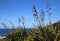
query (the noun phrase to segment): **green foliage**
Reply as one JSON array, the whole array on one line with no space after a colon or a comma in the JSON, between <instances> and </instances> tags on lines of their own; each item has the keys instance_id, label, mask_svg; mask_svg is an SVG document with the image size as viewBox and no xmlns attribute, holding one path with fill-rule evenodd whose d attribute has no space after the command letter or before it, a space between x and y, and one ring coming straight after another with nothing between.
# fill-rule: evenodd
<instances>
[{"instance_id":1,"label":"green foliage","mask_svg":"<svg viewBox=\"0 0 60 41\"><path fill-rule=\"evenodd\" d=\"M9 34L6 36L6 39L5 39L6 41L60 41L60 29L59 29L60 25L59 25L59 27L58 26L54 26L57 25L58 23L47 26L45 27L38 26L38 29L29 29L29 31L26 31L26 29L25 28L18 28L10 32ZM60 24L60 23L59 23Z\"/></svg>"},{"instance_id":2,"label":"green foliage","mask_svg":"<svg viewBox=\"0 0 60 41\"><path fill-rule=\"evenodd\" d=\"M21 29L16 29L10 32L6 37L7 37L6 40L9 41L23 41L26 36L27 36L26 31L25 29L19 28Z\"/></svg>"}]
</instances>

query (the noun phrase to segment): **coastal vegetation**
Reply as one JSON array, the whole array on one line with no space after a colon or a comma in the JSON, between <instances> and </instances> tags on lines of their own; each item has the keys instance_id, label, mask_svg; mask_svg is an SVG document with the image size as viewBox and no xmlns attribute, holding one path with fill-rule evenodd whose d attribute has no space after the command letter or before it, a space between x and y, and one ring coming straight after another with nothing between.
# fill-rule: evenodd
<instances>
[{"instance_id":1,"label":"coastal vegetation","mask_svg":"<svg viewBox=\"0 0 60 41\"><path fill-rule=\"evenodd\" d=\"M32 29L26 30L26 28L18 28L14 30L12 30L9 34L5 36L7 38L2 39L2 41L60 41L60 22L59 22L52 24L44 27L40 26L39 25L37 29ZM0 41L1 41L1 40L0 40Z\"/></svg>"},{"instance_id":2,"label":"coastal vegetation","mask_svg":"<svg viewBox=\"0 0 60 41\"><path fill-rule=\"evenodd\" d=\"M46 12L47 12L49 17L48 16L49 20L49 24L47 25L44 24L45 16L45 10L43 9L41 9L40 13L42 14L38 14L35 6L33 6L33 13L34 19L36 23L33 24L35 25L31 27L34 27L27 30L25 24L24 17L18 19L19 24L18 28L17 26L15 30L15 27L11 21L8 22L11 24L12 24L12 31L10 32L5 36L7 38L0 39L0 41L60 41L60 22L57 22L53 24L51 21L50 15L51 17L51 11L50 13L51 9L49 6L48 2L47 1L46 8L47 9ZM7 27L7 25L3 23L2 24L6 29ZM21 22L23 26L20 25ZM22 19L22 20L21 21L21 19Z\"/></svg>"}]
</instances>

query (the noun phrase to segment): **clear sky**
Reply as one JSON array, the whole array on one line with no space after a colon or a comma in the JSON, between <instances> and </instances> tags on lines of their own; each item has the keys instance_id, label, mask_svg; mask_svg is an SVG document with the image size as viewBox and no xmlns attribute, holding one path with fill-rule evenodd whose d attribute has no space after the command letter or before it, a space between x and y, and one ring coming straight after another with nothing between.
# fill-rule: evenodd
<instances>
[{"instance_id":1,"label":"clear sky","mask_svg":"<svg viewBox=\"0 0 60 41\"><path fill-rule=\"evenodd\" d=\"M38 12L39 13L40 13L40 9L44 9L45 11L46 7L46 0L0 0L0 27L2 28L1 22L2 24L2 22L8 24L6 25L10 25L9 22L9 20L13 22L14 25L17 25L18 23L18 18L24 16L25 20L26 26L30 26L33 24L31 23L35 23L33 21L35 20L33 19L34 17L33 18L32 6L35 5ZM60 21L60 0L49 0L52 10L52 12L51 19L52 23L57 22L59 19ZM45 12L45 24L48 23L48 16ZM28 28L29 28L30 27L28 27Z\"/></svg>"}]
</instances>

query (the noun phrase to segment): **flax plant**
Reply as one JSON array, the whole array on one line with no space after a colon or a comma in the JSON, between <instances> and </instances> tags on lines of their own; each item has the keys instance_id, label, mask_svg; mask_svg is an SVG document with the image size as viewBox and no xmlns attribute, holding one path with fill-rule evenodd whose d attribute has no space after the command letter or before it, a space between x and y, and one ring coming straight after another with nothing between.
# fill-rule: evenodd
<instances>
[{"instance_id":1,"label":"flax plant","mask_svg":"<svg viewBox=\"0 0 60 41\"><path fill-rule=\"evenodd\" d=\"M45 17L44 19L45 15L44 13L45 13L43 9L41 9L41 15L40 13L41 20L42 24L41 22L42 26L44 26L44 21Z\"/></svg>"},{"instance_id":2,"label":"flax plant","mask_svg":"<svg viewBox=\"0 0 60 41\"><path fill-rule=\"evenodd\" d=\"M51 24L51 20L50 17L52 13L51 12L51 8L49 2L47 0L46 5L46 12L48 13L49 23L50 24Z\"/></svg>"}]
</instances>

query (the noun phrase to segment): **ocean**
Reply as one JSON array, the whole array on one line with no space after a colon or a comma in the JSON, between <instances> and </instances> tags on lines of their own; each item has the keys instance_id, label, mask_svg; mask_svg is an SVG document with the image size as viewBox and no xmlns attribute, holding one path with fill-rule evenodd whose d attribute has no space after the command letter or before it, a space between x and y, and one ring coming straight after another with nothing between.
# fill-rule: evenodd
<instances>
[{"instance_id":1,"label":"ocean","mask_svg":"<svg viewBox=\"0 0 60 41\"><path fill-rule=\"evenodd\" d=\"M0 29L0 36L4 36L8 34L8 33L12 31L12 29ZM26 29L26 31L29 31L29 29Z\"/></svg>"},{"instance_id":2,"label":"ocean","mask_svg":"<svg viewBox=\"0 0 60 41\"><path fill-rule=\"evenodd\" d=\"M0 29L0 36L4 36L8 34L12 29Z\"/></svg>"}]
</instances>

